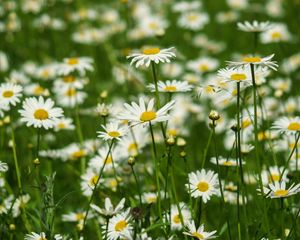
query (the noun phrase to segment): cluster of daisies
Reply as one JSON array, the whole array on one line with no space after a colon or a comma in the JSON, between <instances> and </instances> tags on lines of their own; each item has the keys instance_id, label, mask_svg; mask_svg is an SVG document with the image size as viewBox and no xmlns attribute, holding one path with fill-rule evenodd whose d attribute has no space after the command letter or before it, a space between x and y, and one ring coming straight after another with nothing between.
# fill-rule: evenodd
<instances>
[{"instance_id":1,"label":"cluster of daisies","mask_svg":"<svg viewBox=\"0 0 300 240\"><path fill-rule=\"evenodd\" d=\"M4 37L3 46L16 46L15 51L9 47L0 51L0 226L0 239L50 240L93 239L117 240L186 239L299 239L297 222L299 217L300 125L297 72L300 68L300 53L290 54L286 47L299 41L293 28L285 23L284 0L268 0L263 3L246 0L225 0L220 9L202 1L142 1L120 0L107 4L70 0L53 1L25 0L18 3L8 0L0 7L0 32ZM246 11L262 15L270 21L243 21ZM36 36L28 42L29 53L21 43L28 30ZM229 54L228 50L238 51L240 45L249 54L234 52ZM249 40L245 43L238 43L239 36ZM23 62L14 61L19 54Z\"/></svg>"}]
</instances>

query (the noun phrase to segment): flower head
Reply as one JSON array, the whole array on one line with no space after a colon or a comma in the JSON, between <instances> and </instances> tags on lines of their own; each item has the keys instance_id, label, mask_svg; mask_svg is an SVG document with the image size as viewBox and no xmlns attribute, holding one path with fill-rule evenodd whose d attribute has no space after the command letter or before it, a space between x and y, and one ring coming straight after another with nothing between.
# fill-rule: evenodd
<instances>
[{"instance_id":1,"label":"flower head","mask_svg":"<svg viewBox=\"0 0 300 240\"><path fill-rule=\"evenodd\" d=\"M187 81L167 80L166 82L160 81L158 83L158 91L161 92L166 92L170 93L179 92L187 92L192 90L193 86L189 85ZM148 87L153 93L155 90L155 85L153 84L149 84Z\"/></svg>"},{"instance_id":2,"label":"flower head","mask_svg":"<svg viewBox=\"0 0 300 240\"><path fill-rule=\"evenodd\" d=\"M18 85L11 83L4 83L0 85L0 102L5 105L9 105L16 106L16 103L20 102L20 98L22 95L22 90L23 88L19 85Z\"/></svg>"},{"instance_id":3,"label":"flower head","mask_svg":"<svg viewBox=\"0 0 300 240\"><path fill-rule=\"evenodd\" d=\"M215 238L218 236L214 235L217 232L215 231L209 232L205 232L204 230L204 226L203 224L197 229L194 221L191 221L186 224L186 226L188 231L187 232L183 232L184 234L192 237L199 240L203 240Z\"/></svg>"},{"instance_id":4,"label":"flower head","mask_svg":"<svg viewBox=\"0 0 300 240\"><path fill-rule=\"evenodd\" d=\"M103 124L102 127L105 130L96 132L99 134L98 137L101 138L106 141L108 140L112 140L114 139L119 140L127 133L128 129L128 127L119 127L119 124L116 122L112 122L107 124L104 126Z\"/></svg>"},{"instance_id":5,"label":"flower head","mask_svg":"<svg viewBox=\"0 0 300 240\"><path fill-rule=\"evenodd\" d=\"M136 69L137 67L145 65L143 66L149 67L150 63L153 62L157 64L160 62L166 63L165 62L169 63L171 58L177 57L176 56L174 52L174 47L170 47L172 48L163 49L157 48L147 48L142 51L142 53L135 53L128 56L127 57L128 59L132 58L130 65L135 64Z\"/></svg>"},{"instance_id":6,"label":"flower head","mask_svg":"<svg viewBox=\"0 0 300 240\"><path fill-rule=\"evenodd\" d=\"M284 181L277 181L273 183L271 183L267 186L269 187L264 187L263 191L267 198L283 198L291 196L296 194L300 192L300 184L295 185L294 183L288 188L286 188L286 182ZM260 190L259 188L258 190Z\"/></svg>"},{"instance_id":7,"label":"flower head","mask_svg":"<svg viewBox=\"0 0 300 240\"><path fill-rule=\"evenodd\" d=\"M237 25L239 30L247 32L263 32L268 30L272 28L274 25L268 21L263 22L259 22L255 20L252 22L246 21L242 23L243 22L238 22Z\"/></svg>"}]
</instances>

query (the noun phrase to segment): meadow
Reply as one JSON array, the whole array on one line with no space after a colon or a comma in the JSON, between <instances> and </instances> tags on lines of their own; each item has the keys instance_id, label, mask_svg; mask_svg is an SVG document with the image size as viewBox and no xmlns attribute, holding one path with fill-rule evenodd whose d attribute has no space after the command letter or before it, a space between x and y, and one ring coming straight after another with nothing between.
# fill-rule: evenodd
<instances>
[{"instance_id":1,"label":"meadow","mask_svg":"<svg viewBox=\"0 0 300 240\"><path fill-rule=\"evenodd\" d=\"M217 0L213 1L187 0L19 0L0 0L0 240L22 239L29 240L153 240L158 239L181 240L195 239L262 240L273 239L300 240L300 108L300 49L300 0Z\"/></svg>"}]
</instances>

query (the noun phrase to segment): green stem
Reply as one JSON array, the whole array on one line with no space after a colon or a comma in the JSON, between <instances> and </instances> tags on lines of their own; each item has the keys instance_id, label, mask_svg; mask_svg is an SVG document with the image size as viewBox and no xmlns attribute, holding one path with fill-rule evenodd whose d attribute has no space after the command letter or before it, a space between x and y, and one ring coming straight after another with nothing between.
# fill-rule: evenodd
<instances>
[{"instance_id":1,"label":"green stem","mask_svg":"<svg viewBox=\"0 0 300 240\"><path fill-rule=\"evenodd\" d=\"M206 161L206 158L209 147L210 146L213 134L213 133L211 130L209 137L206 147L205 147L203 155L201 168L205 168L204 167Z\"/></svg>"},{"instance_id":2,"label":"green stem","mask_svg":"<svg viewBox=\"0 0 300 240\"><path fill-rule=\"evenodd\" d=\"M12 143L13 155L15 167L16 175L17 175L18 189L20 194L22 195L23 191L22 188L21 176L19 168L18 160L16 151L16 147L14 131L12 125L11 128L11 133Z\"/></svg>"},{"instance_id":3,"label":"green stem","mask_svg":"<svg viewBox=\"0 0 300 240\"><path fill-rule=\"evenodd\" d=\"M140 186L136 173L135 173L133 165L130 165L132 170L132 172L134 176L137 187L138 192L139 196L139 201L141 207L142 205L141 189Z\"/></svg>"},{"instance_id":4,"label":"green stem","mask_svg":"<svg viewBox=\"0 0 300 240\"><path fill-rule=\"evenodd\" d=\"M105 161L101 169L100 169L98 177L96 183L95 183L93 191L89 201L88 204L85 215L84 219L83 224L82 232L84 232L87 218L90 208L90 206L92 202L96 192L96 190L102 176L104 169L105 168L108 157L110 155L114 141L114 139L113 139L110 144L108 152L106 156Z\"/></svg>"}]
</instances>

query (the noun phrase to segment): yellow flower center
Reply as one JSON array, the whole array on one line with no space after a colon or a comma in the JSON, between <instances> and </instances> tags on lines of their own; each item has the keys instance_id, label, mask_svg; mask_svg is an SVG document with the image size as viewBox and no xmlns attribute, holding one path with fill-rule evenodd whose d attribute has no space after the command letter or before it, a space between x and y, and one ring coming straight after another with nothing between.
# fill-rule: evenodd
<instances>
[{"instance_id":1,"label":"yellow flower center","mask_svg":"<svg viewBox=\"0 0 300 240\"><path fill-rule=\"evenodd\" d=\"M47 240L47 238L45 237L40 237L39 240Z\"/></svg>"},{"instance_id":2,"label":"yellow flower center","mask_svg":"<svg viewBox=\"0 0 300 240\"><path fill-rule=\"evenodd\" d=\"M199 182L197 186L198 190L201 192L206 192L209 188L209 186L207 182Z\"/></svg>"},{"instance_id":3,"label":"yellow flower center","mask_svg":"<svg viewBox=\"0 0 300 240\"><path fill-rule=\"evenodd\" d=\"M131 143L130 145L129 143L128 150L128 151L131 156L137 156L138 152L138 145L135 143Z\"/></svg>"},{"instance_id":4,"label":"yellow flower center","mask_svg":"<svg viewBox=\"0 0 300 240\"><path fill-rule=\"evenodd\" d=\"M189 21L193 21L192 22L197 20L198 18L198 16L196 15L189 15L188 18Z\"/></svg>"},{"instance_id":5,"label":"yellow flower center","mask_svg":"<svg viewBox=\"0 0 300 240\"><path fill-rule=\"evenodd\" d=\"M251 120L249 119L245 119L243 120L241 125L242 129L244 129L251 125Z\"/></svg>"},{"instance_id":6,"label":"yellow flower center","mask_svg":"<svg viewBox=\"0 0 300 240\"><path fill-rule=\"evenodd\" d=\"M157 197L155 196L150 196L152 197L148 197L147 200L148 203L155 203L157 201Z\"/></svg>"},{"instance_id":7,"label":"yellow flower center","mask_svg":"<svg viewBox=\"0 0 300 240\"><path fill-rule=\"evenodd\" d=\"M65 93L66 96L71 97L76 95L76 89L75 88L72 88L68 89Z\"/></svg>"},{"instance_id":8,"label":"yellow flower center","mask_svg":"<svg viewBox=\"0 0 300 240\"><path fill-rule=\"evenodd\" d=\"M97 175L93 176L90 180L90 184L94 186L95 186L99 178L99 177L100 176Z\"/></svg>"},{"instance_id":9,"label":"yellow flower center","mask_svg":"<svg viewBox=\"0 0 300 240\"><path fill-rule=\"evenodd\" d=\"M148 48L143 50L143 54L148 55L154 55L159 53L160 51L160 49L158 48Z\"/></svg>"},{"instance_id":10,"label":"yellow flower center","mask_svg":"<svg viewBox=\"0 0 300 240\"><path fill-rule=\"evenodd\" d=\"M288 126L288 130L295 131L299 131L300 129L300 123L296 122L291 122Z\"/></svg>"},{"instance_id":11,"label":"yellow flower center","mask_svg":"<svg viewBox=\"0 0 300 240\"><path fill-rule=\"evenodd\" d=\"M193 232L192 235L194 237L195 237L200 240L204 239L204 236L201 234L197 232Z\"/></svg>"},{"instance_id":12,"label":"yellow flower center","mask_svg":"<svg viewBox=\"0 0 300 240\"><path fill-rule=\"evenodd\" d=\"M223 163L223 165L228 166L233 166L235 164L231 163L233 162L227 161Z\"/></svg>"},{"instance_id":13,"label":"yellow flower center","mask_svg":"<svg viewBox=\"0 0 300 240\"><path fill-rule=\"evenodd\" d=\"M116 138L120 136L121 134L117 131L110 131L112 132L108 132L108 135L113 138Z\"/></svg>"},{"instance_id":14,"label":"yellow flower center","mask_svg":"<svg viewBox=\"0 0 300 240\"><path fill-rule=\"evenodd\" d=\"M104 162L106 163L104 164L111 164L112 162L112 157L110 156L108 156L106 160L106 162L104 158L103 161Z\"/></svg>"},{"instance_id":15,"label":"yellow flower center","mask_svg":"<svg viewBox=\"0 0 300 240\"><path fill-rule=\"evenodd\" d=\"M254 63L261 62L262 59L259 57L246 57L242 59L243 62Z\"/></svg>"},{"instance_id":16,"label":"yellow flower center","mask_svg":"<svg viewBox=\"0 0 300 240\"><path fill-rule=\"evenodd\" d=\"M39 95L44 94L42 93L46 90L44 88L40 86L36 86L33 91L35 95Z\"/></svg>"},{"instance_id":17,"label":"yellow flower center","mask_svg":"<svg viewBox=\"0 0 300 240\"><path fill-rule=\"evenodd\" d=\"M171 136L176 136L177 134L177 130L175 129L168 129L167 132L168 135Z\"/></svg>"},{"instance_id":18,"label":"yellow flower center","mask_svg":"<svg viewBox=\"0 0 300 240\"><path fill-rule=\"evenodd\" d=\"M37 109L34 113L34 118L40 120L44 120L48 119L49 115L47 111L44 109Z\"/></svg>"},{"instance_id":19,"label":"yellow flower center","mask_svg":"<svg viewBox=\"0 0 300 240\"><path fill-rule=\"evenodd\" d=\"M118 222L115 226L115 231L119 231L118 232L122 231L126 228L127 224L128 223L124 220L122 220Z\"/></svg>"},{"instance_id":20,"label":"yellow flower center","mask_svg":"<svg viewBox=\"0 0 300 240\"><path fill-rule=\"evenodd\" d=\"M213 87L208 85L208 87L207 85L204 89L206 93L214 93L215 92Z\"/></svg>"},{"instance_id":21,"label":"yellow flower center","mask_svg":"<svg viewBox=\"0 0 300 240\"><path fill-rule=\"evenodd\" d=\"M84 214L82 213L77 213L76 216L76 220L79 221L84 219Z\"/></svg>"},{"instance_id":22,"label":"yellow flower center","mask_svg":"<svg viewBox=\"0 0 300 240\"><path fill-rule=\"evenodd\" d=\"M75 79L77 79L73 76L69 75L70 76L65 76L63 77L63 81L66 83L71 83L75 82Z\"/></svg>"},{"instance_id":23,"label":"yellow flower center","mask_svg":"<svg viewBox=\"0 0 300 240\"><path fill-rule=\"evenodd\" d=\"M113 189L117 187L118 183L116 179L111 179L109 182L109 186Z\"/></svg>"},{"instance_id":24,"label":"yellow flower center","mask_svg":"<svg viewBox=\"0 0 300 240\"><path fill-rule=\"evenodd\" d=\"M269 182L272 182L273 180L273 182L281 180L280 179L280 175L276 174L271 174L271 176L269 176Z\"/></svg>"},{"instance_id":25,"label":"yellow flower center","mask_svg":"<svg viewBox=\"0 0 300 240\"><path fill-rule=\"evenodd\" d=\"M177 224L181 223L181 220L179 214L175 215L173 218L173 222L175 222Z\"/></svg>"},{"instance_id":26,"label":"yellow flower center","mask_svg":"<svg viewBox=\"0 0 300 240\"><path fill-rule=\"evenodd\" d=\"M176 86L167 86L163 89L166 91L171 92L175 92L177 90Z\"/></svg>"},{"instance_id":27,"label":"yellow flower center","mask_svg":"<svg viewBox=\"0 0 300 240\"><path fill-rule=\"evenodd\" d=\"M274 39L280 39L282 36L280 32L274 32L271 34L271 38Z\"/></svg>"},{"instance_id":28,"label":"yellow flower center","mask_svg":"<svg viewBox=\"0 0 300 240\"><path fill-rule=\"evenodd\" d=\"M280 190L276 190L274 193L275 196L279 197L283 197L287 196L288 192L289 194L288 190L282 189L278 189Z\"/></svg>"},{"instance_id":29,"label":"yellow flower center","mask_svg":"<svg viewBox=\"0 0 300 240\"><path fill-rule=\"evenodd\" d=\"M58 123L57 127L60 129L64 129L66 126L63 122L59 122L61 123Z\"/></svg>"},{"instance_id":30,"label":"yellow flower center","mask_svg":"<svg viewBox=\"0 0 300 240\"><path fill-rule=\"evenodd\" d=\"M231 79L237 81L241 81L246 80L247 76L245 74L235 73L236 74L232 74L230 77Z\"/></svg>"},{"instance_id":31,"label":"yellow flower center","mask_svg":"<svg viewBox=\"0 0 300 240\"><path fill-rule=\"evenodd\" d=\"M140 120L144 122L150 121L155 119L157 115L156 116L156 112L150 111L146 111L142 113L140 117Z\"/></svg>"},{"instance_id":32,"label":"yellow flower center","mask_svg":"<svg viewBox=\"0 0 300 240\"><path fill-rule=\"evenodd\" d=\"M10 90L7 90L3 92L2 95L4 98L11 98L14 94L14 92Z\"/></svg>"},{"instance_id":33,"label":"yellow flower center","mask_svg":"<svg viewBox=\"0 0 300 240\"><path fill-rule=\"evenodd\" d=\"M71 65L75 65L79 63L79 60L76 58L69 58L67 61L68 64Z\"/></svg>"},{"instance_id":34,"label":"yellow flower center","mask_svg":"<svg viewBox=\"0 0 300 240\"><path fill-rule=\"evenodd\" d=\"M209 71L209 66L206 64L200 64L198 68L199 68L199 70L204 72Z\"/></svg>"},{"instance_id":35,"label":"yellow flower center","mask_svg":"<svg viewBox=\"0 0 300 240\"><path fill-rule=\"evenodd\" d=\"M84 157L86 154L84 150L79 150L72 153L72 158L76 158L74 159Z\"/></svg>"}]
</instances>

